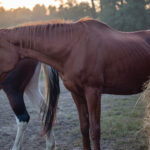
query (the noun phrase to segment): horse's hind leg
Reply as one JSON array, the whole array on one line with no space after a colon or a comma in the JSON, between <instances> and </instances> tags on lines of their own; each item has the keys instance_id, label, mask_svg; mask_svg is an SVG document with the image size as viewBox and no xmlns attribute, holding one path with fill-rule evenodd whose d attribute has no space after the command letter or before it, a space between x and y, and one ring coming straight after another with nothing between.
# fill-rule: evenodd
<instances>
[{"instance_id":1,"label":"horse's hind leg","mask_svg":"<svg viewBox=\"0 0 150 150\"><path fill-rule=\"evenodd\" d=\"M55 139L53 131L53 130L52 128L51 133L52 134L46 133L46 150L55 150L56 144L55 143Z\"/></svg>"},{"instance_id":2,"label":"horse's hind leg","mask_svg":"<svg viewBox=\"0 0 150 150\"><path fill-rule=\"evenodd\" d=\"M17 126L17 133L14 145L13 146L12 150L21 150L21 148L24 136L25 131L30 118L25 106L23 98L23 92L21 92L17 90L15 90L15 87L5 86L5 85L4 83L3 88L7 95L9 99L9 101L14 112L16 116Z\"/></svg>"},{"instance_id":3,"label":"horse's hind leg","mask_svg":"<svg viewBox=\"0 0 150 150\"><path fill-rule=\"evenodd\" d=\"M39 62L38 64L35 71L33 76L29 83L26 87L24 92L28 98L31 102L32 104L36 109L37 112L38 110L38 114L39 113L41 105L44 100L44 98L40 91L39 84L39 80L41 65Z\"/></svg>"},{"instance_id":4,"label":"horse's hind leg","mask_svg":"<svg viewBox=\"0 0 150 150\"><path fill-rule=\"evenodd\" d=\"M20 150L22 145L25 131L27 127L28 122L23 122L19 121L17 117L16 116L17 128L18 126L17 131L16 137L12 150Z\"/></svg>"},{"instance_id":5,"label":"horse's hind leg","mask_svg":"<svg viewBox=\"0 0 150 150\"><path fill-rule=\"evenodd\" d=\"M37 112L40 113L40 109L41 105L45 100L43 96L40 91L39 84L39 78L41 66L41 64L37 64L39 65L37 66L34 74L30 82L27 86L25 90L25 93L36 109ZM46 150L54 150L55 148L55 140L54 135L52 130L50 135L48 132L46 135Z\"/></svg>"}]
</instances>

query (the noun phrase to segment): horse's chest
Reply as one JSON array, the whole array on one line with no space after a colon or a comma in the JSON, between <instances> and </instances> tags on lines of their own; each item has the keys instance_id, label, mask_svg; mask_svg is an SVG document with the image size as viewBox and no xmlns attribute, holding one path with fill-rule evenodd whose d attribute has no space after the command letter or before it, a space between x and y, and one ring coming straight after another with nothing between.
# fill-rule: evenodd
<instances>
[{"instance_id":1,"label":"horse's chest","mask_svg":"<svg viewBox=\"0 0 150 150\"><path fill-rule=\"evenodd\" d=\"M81 93L82 92L81 88L78 83L79 82L76 82L71 78L65 76L61 74L60 75L62 80L64 84L64 85L69 91L77 93Z\"/></svg>"},{"instance_id":2,"label":"horse's chest","mask_svg":"<svg viewBox=\"0 0 150 150\"><path fill-rule=\"evenodd\" d=\"M77 89L74 83L69 80L63 80L63 82L66 88L71 91L77 91Z\"/></svg>"}]
</instances>

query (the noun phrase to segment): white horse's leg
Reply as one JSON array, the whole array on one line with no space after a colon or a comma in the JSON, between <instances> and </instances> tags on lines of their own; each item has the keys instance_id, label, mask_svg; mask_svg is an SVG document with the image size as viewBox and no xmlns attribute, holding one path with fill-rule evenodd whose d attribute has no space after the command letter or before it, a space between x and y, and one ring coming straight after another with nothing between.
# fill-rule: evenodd
<instances>
[{"instance_id":1,"label":"white horse's leg","mask_svg":"<svg viewBox=\"0 0 150 150\"><path fill-rule=\"evenodd\" d=\"M53 134L53 129L51 129L51 133L50 136L47 132L46 139L46 150L55 150L56 145L55 141L54 132Z\"/></svg>"},{"instance_id":2,"label":"white horse's leg","mask_svg":"<svg viewBox=\"0 0 150 150\"><path fill-rule=\"evenodd\" d=\"M30 82L26 88L25 90L25 94L27 95L29 99L32 103L36 109L38 113L39 113L42 102L45 101L44 97L41 93L39 86L39 79L41 67L41 66L40 62L36 68L35 72ZM46 135L46 150L54 150L55 148L55 141L53 131L52 131L49 137L49 134Z\"/></svg>"},{"instance_id":3,"label":"white horse's leg","mask_svg":"<svg viewBox=\"0 0 150 150\"><path fill-rule=\"evenodd\" d=\"M26 122L20 122L17 118L16 116L17 130L17 132L14 145L13 146L12 150L21 150L21 147L23 142L25 130L26 130L27 126L28 123Z\"/></svg>"}]
</instances>

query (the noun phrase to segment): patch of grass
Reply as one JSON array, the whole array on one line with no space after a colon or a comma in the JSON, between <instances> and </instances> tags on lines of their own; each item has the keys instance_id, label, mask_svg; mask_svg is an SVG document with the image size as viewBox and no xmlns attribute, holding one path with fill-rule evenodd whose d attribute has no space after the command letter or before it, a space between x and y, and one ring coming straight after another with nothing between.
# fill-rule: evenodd
<instances>
[{"instance_id":1,"label":"patch of grass","mask_svg":"<svg viewBox=\"0 0 150 150\"><path fill-rule=\"evenodd\" d=\"M134 96L129 97L129 96L125 98L120 98L110 99L110 98L102 100L102 105L104 106L102 112L101 125L102 131L101 129L102 135L102 141L108 142L110 146L114 150L147 150L147 146L146 137L144 133L141 129L142 129L144 113L144 107L142 103L140 102L135 106L138 96L132 97Z\"/></svg>"}]
</instances>

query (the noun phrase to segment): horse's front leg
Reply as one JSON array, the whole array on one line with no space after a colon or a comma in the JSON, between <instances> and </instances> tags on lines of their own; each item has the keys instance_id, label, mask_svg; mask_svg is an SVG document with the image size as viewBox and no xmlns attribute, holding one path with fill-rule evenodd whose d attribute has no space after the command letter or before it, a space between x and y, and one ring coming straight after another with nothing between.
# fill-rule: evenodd
<instances>
[{"instance_id":1,"label":"horse's front leg","mask_svg":"<svg viewBox=\"0 0 150 150\"><path fill-rule=\"evenodd\" d=\"M94 150L100 150L100 94L99 89L96 89L88 87L88 88L85 89L85 93L88 109L89 115L90 127L90 131L91 137L93 141L94 146Z\"/></svg>"},{"instance_id":2,"label":"horse's front leg","mask_svg":"<svg viewBox=\"0 0 150 150\"><path fill-rule=\"evenodd\" d=\"M89 119L87 105L85 98L86 97L81 97L73 93L71 93L75 103L77 107L78 112L80 121L80 127L82 135L83 145L84 150L91 150L90 142L89 133Z\"/></svg>"}]
</instances>

